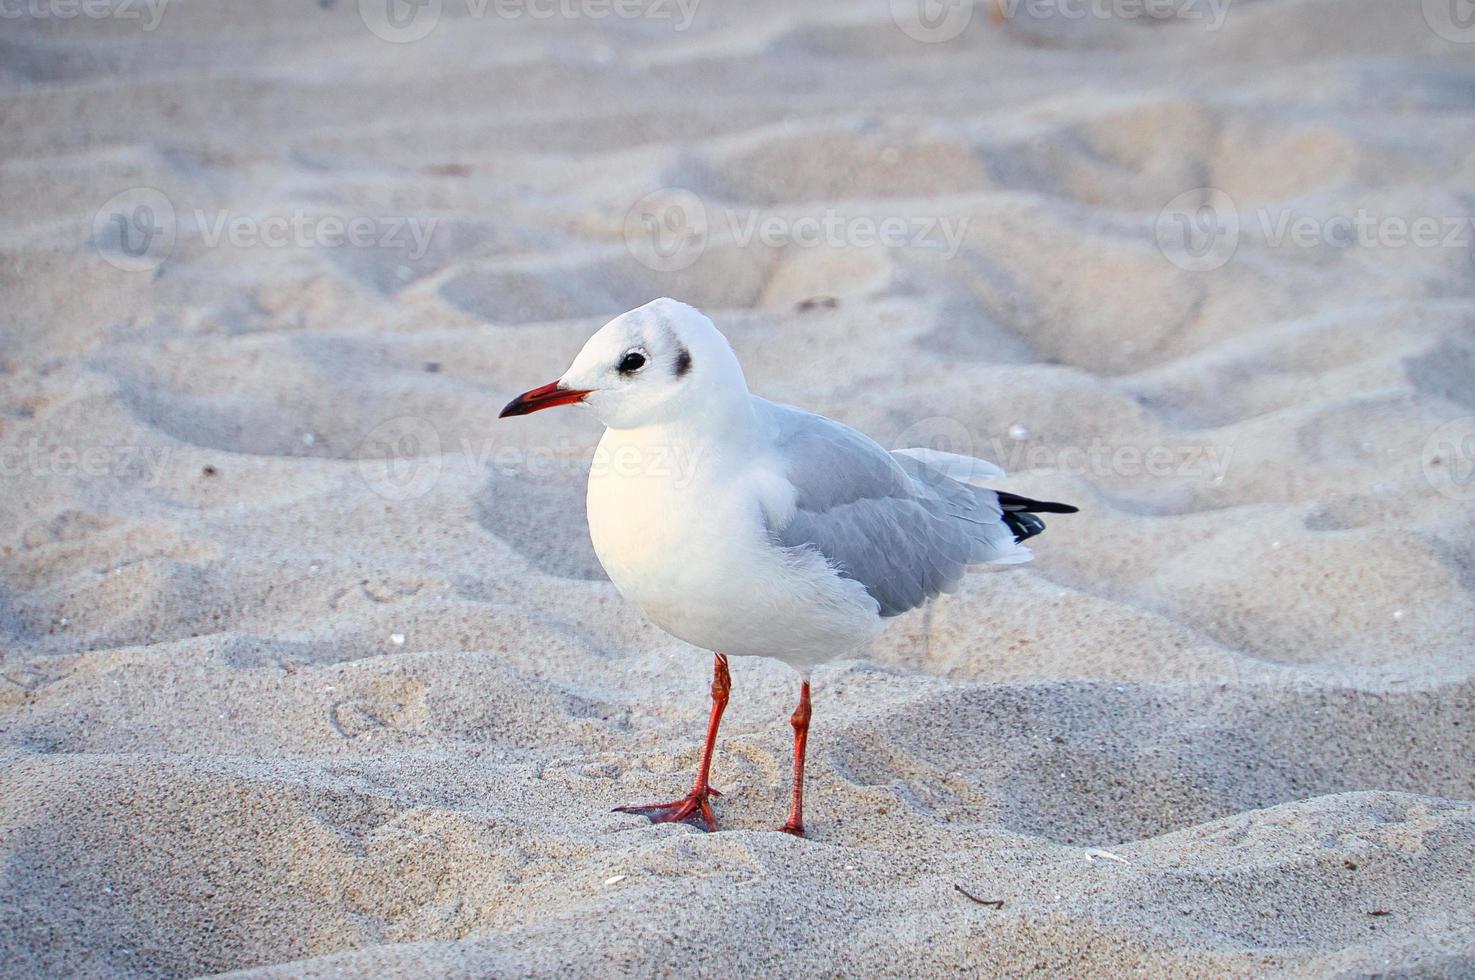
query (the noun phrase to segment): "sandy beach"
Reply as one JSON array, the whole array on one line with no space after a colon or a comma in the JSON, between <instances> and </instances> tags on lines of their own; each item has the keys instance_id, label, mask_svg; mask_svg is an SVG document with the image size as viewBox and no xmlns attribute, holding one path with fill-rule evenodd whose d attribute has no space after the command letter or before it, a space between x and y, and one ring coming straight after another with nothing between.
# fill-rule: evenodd
<instances>
[{"instance_id":1,"label":"sandy beach","mask_svg":"<svg viewBox=\"0 0 1475 980\"><path fill-rule=\"evenodd\" d=\"M4 6L0 37L0 956L7 976L1094 976L1475 976L1475 32L1456 4L1354 0L882 2L227 0L31 0ZM663 634L613 589L590 548L583 495L599 424L576 409L498 423L508 398L560 375L587 336L613 315L664 295L699 306L728 334L754 391L855 425L889 448L922 445L979 455L1010 471L1001 488L1082 508L1051 520L1029 566L971 571L958 593L898 618L869 651L815 672L806 841L773 832L785 812L795 674L774 659L733 659L733 692L714 768L721 832L652 825L610 808L684 793L701 750L711 655Z\"/></svg>"}]
</instances>

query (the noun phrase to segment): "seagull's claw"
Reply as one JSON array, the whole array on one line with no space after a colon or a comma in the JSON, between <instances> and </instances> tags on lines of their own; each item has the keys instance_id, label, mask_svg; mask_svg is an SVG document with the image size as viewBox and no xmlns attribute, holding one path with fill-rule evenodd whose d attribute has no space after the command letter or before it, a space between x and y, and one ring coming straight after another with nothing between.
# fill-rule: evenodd
<instances>
[{"instance_id":1,"label":"seagull's claw","mask_svg":"<svg viewBox=\"0 0 1475 980\"><path fill-rule=\"evenodd\" d=\"M692 792L681 799L667 803L620 806L614 808L614 812L630 813L645 816L652 823L686 822L695 825L703 825L706 831L714 833L718 828L715 816L708 801L708 797L721 797L721 793L713 787L703 787Z\"/></svg>"}]
</instances>

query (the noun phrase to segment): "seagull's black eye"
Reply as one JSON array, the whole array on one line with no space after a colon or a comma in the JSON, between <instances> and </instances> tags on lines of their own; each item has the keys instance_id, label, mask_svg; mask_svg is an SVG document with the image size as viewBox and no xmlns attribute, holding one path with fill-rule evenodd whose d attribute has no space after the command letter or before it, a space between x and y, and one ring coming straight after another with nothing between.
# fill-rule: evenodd
<instances>
[{"instance_id":1,"label":"seagull's black eye","mask_svg":"<svg viewBox=\"0 0 1475 980\"><path fill-rule=\"evenodd\" d=\"M625 354L617 366L619 373L624 374L632 374L642 368L646 362L646 357L641 353L637 351L632 351Z\"/></svg>"}]
</instances>

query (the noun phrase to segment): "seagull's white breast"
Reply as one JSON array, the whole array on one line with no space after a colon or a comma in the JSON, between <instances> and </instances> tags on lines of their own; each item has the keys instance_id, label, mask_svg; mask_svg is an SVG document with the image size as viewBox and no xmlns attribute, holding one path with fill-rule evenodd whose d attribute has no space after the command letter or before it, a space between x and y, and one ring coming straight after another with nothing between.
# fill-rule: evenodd
<instances>
[{"instance_id":1,"label":"seagull's white breast","mask_svg":"<svg viewBox=\"0 0 1475 980\"><path fill-rule=\"evenodd\" d=\"M883 626L875 602L858 583L840 576L816 553L782 548L773 543L767 529L771 521L784 521L793 508L793 488L763 457L721 458L698 444L684 444L648 430L606 430L590 472L587 501L588 523L596 554L617 589L663 629L695 645L733 655L775 656L801 668L840 656L872 638Z\"/></svg>"}]
</instances>

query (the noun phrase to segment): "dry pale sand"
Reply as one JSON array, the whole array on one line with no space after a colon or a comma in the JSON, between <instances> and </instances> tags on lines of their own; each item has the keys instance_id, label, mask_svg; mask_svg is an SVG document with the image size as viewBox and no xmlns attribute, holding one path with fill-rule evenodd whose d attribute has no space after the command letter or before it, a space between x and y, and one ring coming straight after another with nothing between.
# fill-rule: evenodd
<instances>
[{"instance_id":1,"label":"dry pale sand","mask_svg":"<svg viewBox=\"0 0 1475 980\"><path fill-rule=\"evenodd\" d=\"M0 24L0 273L4 299L0 410L0 757L0 955L6 975L552 975L676 974L1475 975L1474 521L1475 295L1469 222L1475 176L1475 44L1431 2L1237 2L1212 21L1020 15L992 24L981 6L951 41L917 41L884 4L700 3L689 25L674 4L625 16L539 17L447 0L428 37L399 44L373 34L374 2L176 2L152 31L123 16L58 18L64 0L37 0ZM735 661L735 692L715 769L723 833L649 825L609 808L682 793L697 759L710 659L647 624L602 577L585 535L582 480L598 426L575 410L497 423L505 399L558 374L586 335L611 315L663 294L701 305L730 334L756 390L857 424L890 446L940 440L1002 461L1012 489L1082 505L1039 540L1033 566L972 574L959 594L898 620L870 654L817 673L808 841L781 836L795 678L776 661ZM1174 250L1174 199L1205 186L1229 196L1242 220L1234 255ZM710 219L699 254L641 252L642 197L659 190ZM841 222L838 242L742 241L751 215L793 232L804 216ZM1375 231L1343 248L1277 236L1282 217L1325 229L1362 213ZM889 215L911 229L945 218L960 238L868 246L863 226ZM390 241L332 247L321 220L365 218ZM1387 221L1437 220L1438 242L1399 240ZM309 226L267 242L268 219L296 216Z\"/></svg>"}]
</instances>

